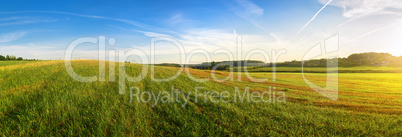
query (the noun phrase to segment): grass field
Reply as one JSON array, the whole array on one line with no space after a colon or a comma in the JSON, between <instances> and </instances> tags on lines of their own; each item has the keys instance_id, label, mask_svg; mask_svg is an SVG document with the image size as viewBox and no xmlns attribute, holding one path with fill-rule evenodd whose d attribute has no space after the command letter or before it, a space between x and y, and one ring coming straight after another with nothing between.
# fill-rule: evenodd
<instances>
[{"instance_id":1,"label":"grass field","mask_svg":"<svg viewBox=\"0 0 402 137\"><path fill-rule=\"evenodd\" d=\"M6 136L13 135L21 136L32 135L58 136L62 135L105 136L113 135L160 136L174 135L189 136L239 135L246 136L295 136L305 135L328 136L402 136L402 73L339 73L339 97L338 101L332 101L322 96L306 85L300 73L292 73L280 72L276 73L276 81L270 81L259 83L249 81L243 73L240 82L237 78L237 72L233 77L233 81L215 81L211 79L211 71L190 69L191 76L198 78L206 78L210 81L201 83L191 80L184 71L177 79L166 82L152 82L149 72L141 82L126 82L125 88L136 87L143 91L153 91L158 92L174 90L182 91L184 95L189 95L190 101L185 105L181 102L167 103L159 102L156 106L152 97L148 103L134 101L130 103L130 96L128 92L123 95L119 95L119 70L116 66L115 81L79 82L70 77L66 71L63 61L46 61L23 63L6 62L0 62L0 135ZM256 103L240 102L228 97L228 102L196 101L217 98L206 91L215 91L219 92L228 91L230 95L236 95L235 87L238 87L241 93L246 92L252 93L266 91L271 87L275 87L275 94L286 95L283 102ZM73 62L73 67L76 73L83 76L98 75L98 62L91 60L79 60ZM156 78L165 78L171 76L180 68L155 66ZM326 73L306 73L306 78L321 86L325 85ZM126 63L126 72L131 76L140 76L141 65ZM249 74L256 78L272 78L272 72L254 72ZM207 95L197 98L191 96L195 91L195 87L203 87L202 91ZM229 76L229 72L223 71L213 72L219 78ZM106 79L112 77L106 74ZM269 95L263 98L270 99ZM180 95L179 100L184 98ZM245 90L249 86L249 91Z\"/></svg>"},{"instance_id":2,"label":"grass field","mask_svg":"<svg viewBox=\"0 0 402 137\"><path fill-rule=\"evenodd\" d=\"M41 62L39 61L1 61L0 66L1 67L7 67L18 66L18 64L23 64L34 63Z\"/></svg>"}]
</instances>

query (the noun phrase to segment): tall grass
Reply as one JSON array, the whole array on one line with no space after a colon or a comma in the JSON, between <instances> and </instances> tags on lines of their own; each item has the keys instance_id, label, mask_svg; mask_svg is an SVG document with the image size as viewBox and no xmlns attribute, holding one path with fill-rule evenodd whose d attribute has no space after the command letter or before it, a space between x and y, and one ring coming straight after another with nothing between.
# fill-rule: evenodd
<instances>
[{"instance_id":1,"label":"tall grass","mask_svg":"<svg viewBox=\"0 0 402 137\"><path fill-rule=\"evenodd\" d=\"M330 101L311 90L308 86L304 84L300 73L277 73L277 82L270 82L256 83L245 79L241 81L232 81L220 82L211 80L210 71L192 69L191 74L195 77L210 78L208 82L201 83L193 81L184 73L174 80L167 82L153 82L149 74L140 82L128 82L124 85L128 88L134 86L147 91L170 91L172 87L186 94L194 93L194 87L204 87L203 91L228 91L231 95L235 94L234 87L238 87L242 93L247 86L252 91L260 91L267 90L269 86L276 87L278 91L286 92L286 103L257 103L235 102L231 99L227 102L211 102L195 101L194 96L190 96L190 102L182 108L183 103L164 103L160 102L154 106L154 99L149 103L133 101L131 104L129 94L119 95L118 70L116 66L116 81L94 82L85 83L76 81L68 75L62 61L45 61L27 64L15 64L3 65L0 71L0 134L6 136L12 135L21 136L79 136L164 136L168 135L193 136L235 136L287 136L306 135L329 136L337 135L342 136L402 136L402 103L401 80L402 74L396 73L370 74L366 73L340 74L340 97L338 101ZM79 74L85 76L97 75L99 62L88 60L73 61L73 68ZM155 67L155 77L160 78L168 77L177 72L179 68L165 67ZM139 75L141 65L127 63L126 71L131 76ZM322 82L326 74L307 74L308 79L321 85L326 85ZM264 77L272 78L272 73L251 73L253 77L260 78ZM219 78L228 76L228 72L215 72ZM200 96L199 101L205 98Z\"/></svg>"}]
</instances>

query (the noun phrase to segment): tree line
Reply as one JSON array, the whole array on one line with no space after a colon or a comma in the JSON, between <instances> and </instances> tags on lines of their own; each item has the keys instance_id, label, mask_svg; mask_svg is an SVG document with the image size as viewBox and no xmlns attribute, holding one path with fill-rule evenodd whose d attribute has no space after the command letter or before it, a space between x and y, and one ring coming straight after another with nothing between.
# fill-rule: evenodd
<instances>
[{"instance_id":1,"label":"tree line","mask_svg":"<svg viewBox=\"0 0 402 137\"><path fill-rule=\"evenodd\" d=\"M388 53L382 53L368 52L366 53L358 53L352 54L347 57L341 58L319 59L315 59L304 61L296 61L296 60L279 63L276 64L276 66L298 67L303 66L301 65L308 67L320 67L335 66L337 63L337 66L342 67L364 66L402 66L402 56L397 57L392 55Z\"/></svg>"},{"instance_id":2,"label":"tree line","mask_svg":"<svg viewBox=\"0 0 402 137\"><path fill-rule=\"evenodd\" d=\"M254 60L240 60L238 61L230 61L214 62L216 61L209 62L205 62L200 64L186 65L186 66L197 69L212 70L212 69L217 70L227 70L234 67L247 67L251 66L258 67L264 67L268 65L268 64L262 61Z\"/></svg>"},{"instance_id":3,"label":"tree line","mask_svg":"<svg viewBox=\"0 0 402 137\"><path fill-rule=\"evenodd\" d=\"M18 61L23 60L36 60L34 59L24 59L21 57L17 57L13 55L5 55L7 56L0 55L0 61L16 60Z\"/></svg>"},{"instance_id":4,"label":"tree line","mask_svg":"<svg viewBox=\"0 0 402 137\"><path fill-rule=\"evenodd\" d=\"M347 57L339 58L331 58L327 59L325 58L319 59L315 59L303 61L296 61L296 60L281 62L275 64L262 62L263 61L251 60L232 61L214 62L206 62L199 64L185 65L193 68L197 69L212 70L212 69L219 70L228 70L234 67L249 67L256 68L267 67L275 65L277 67L299 67L303 66L308 67L336 67L334 66L342 67L365 66L385 66L402 67L402 56L397 57L387 53L366 52L368 53L358 53L352 54Z\"/></svg>"},{"instance_id":5,"label":"tree line","mask_svg":"<svg viewBox=\"0 0 402 137\"><path fill-rule=\"evenodd\" d=\"M200 64L184 64L183 67L189 67L197 69L210 70L214 69L215 70L228 70L237 67L245 67L258 68L274 66L279 67L302 67L300 66L309 67L336 67L334 66L342 67L365 66L385 66L402 67L402 56L397 57L392 55L388 53L382 53L368 52L366 53L358 53L352 54L347 57L339 58L333 58L325 59L327 58L318 59L314 59L303 61L298 61L296 60L281 62L274 64L256 60L246 60L232 61L228 61L214 62L216 61L208 62L204 62ZM164 63L160 64L154 64L160 66L181 67L183 65L172 63Z\"/></svg>"}]
</instances>

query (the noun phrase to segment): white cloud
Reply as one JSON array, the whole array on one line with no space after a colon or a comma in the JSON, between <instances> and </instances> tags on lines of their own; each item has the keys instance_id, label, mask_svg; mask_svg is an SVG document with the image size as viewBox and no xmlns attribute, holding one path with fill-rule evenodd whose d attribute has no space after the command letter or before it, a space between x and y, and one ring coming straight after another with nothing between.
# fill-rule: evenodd
<instances>
[{"instance_id":1,"label":"white cloud","mask_svg":"<svg viewBox=\"0 0 402 137\"><path fill-rule=\"evenodd\" d=\"M177 13L173 15L168 19L167 20L166 22L171 25L184 24L182 25L186 24L184 25L190 25L195 23L199 23L199 21L190 19L185 16L185 14L181 13Z\"/></svg>"},{"instance_id":2,"label":"white cloud","mask_svg":"<svg viewBox=\"0 0 402 137\"><path fill-rule=\"evenodd\" d=\"M335 0L329 5L337 6L343 8L344 10L343 16L348 18L352 18L382 10L386 10L387 8L402 9L402 1L400 0ZM329 0L318 0L322 3L324 4Z\"/></svg>"},{"instance_id":3,"label":"white cloud","mask_svg":"<svg viewBox=\"0 0 402 137\"><path fill-rule=\"evenodd\" d=\"M161 28L149 25L135 21L126 19L109 17L92 15L82 14L73 13L56 11L17 11L15 12L0 12L0 14L6 14L25 13L46 13L61 14L75 16L80 17L97 19L110 20L124 23L139 27L144 29L151 30L158 30L170 33L175 33L172 31ZM20 21L22 22L18 22L1 24L0 25L16 25L26 23L35 23L37 22L27 21ZM58 20L53 20L47 19L49 20L42 20L42 22L51 22L56 21Z\"/></svg>"},{"instance_id":4,"label":"white cloud","mask_svg":"<svg viewBox=\"0 0 402 137\"><path fill-rule=\"evenodd\" d=\"M247 0L235 0L238 5L239 6L235 9L234 9L236 14L239 16L243 17L248 16L254 15L258 16L262 16L264 13L264 9L263 9L257 5Z\"/></svg>"},{"instance_id":5,"label":"white cloud","mask_svg":"<svg viewBox=\"0 0 402 137\"><path fill-rule=\"evenodd\" d=\"M372 30L361 35L347 41L343 43L342 42L340 46L343 46L349 43L357 40L361 38L376 32L381 31L387 29L396 25L398 25L402 22L398 22L398 23L393 24L383 27L373 30Z\"/></svg>"},{"instance_id":6,"label":"white cloud","mask_svg":"<svg viewBox=\"0 0 402 137\"><path fill-rule=\"evenodd\" d=\"M187 54L188 54L192 51L199 49L207 51L212 57L212 59L216 61L221 60L228 60L227 56L222 54L218 55L213 54L214 51L222 49L230 51L235 59L237 59L237 47L236 36L242 36L242 57L244 58L248 52L257 49L261 49L267 52L268 55L271 55L271 50L278 50L286 48L295 48L296 43L290 43L289 41L285 41L281 39L280 35L273 33L268 34L270 35L242 34L238 34L233 30L210 29L204 28L199 28L197 29L191 29L184 32L176 37L164 34L157 33L153 32L141 32L145 35L151 37L159 37L157 36L169 37L175 39L182 44ZM159 57L155 58L157 63L161 63L165 60L179 55L179 51L177 47L172 44L166 43L157 43L155 48L157 53ZM292 56L286 55L283 56L278 60L281 61L301 58L302 54L300 51L304 50L303 47L297 47L300 49L292 50L291 55ZM192 58L192 63L199 63L207 61L204 56L199 56ZM133 46L133 48L140 49L144 51L148 56L150 50L149 46ZM316 43L318 41L313 41L314 43L308 43L312 41L299 41L297 44L312 45ZM262 60L266 60L255 54L255 59ZM178 63L178 60L171 59L172 62Z\"/></svg>"},{"instance_id":7,"label":"white cloud","mask_svg":"<svg viewBox=\"0 0 402 137\"><path fill-rule=\"evenodd\" d=\"M261 24L262 24L261 21L264 14L264 9L259 6L248 0L234 0L236 4L230 5L230 10L234 12L238 17L240 17L254 25L256 27L262 30L266 30L265 29Z\"/></svg>"},{"instance_id":8,"label":"white cloud","mask_svg":"<svg viewBox=\"0 0 402 137\"><path fill-rule=\"evenodd\" d=\"M27 43L25 44L21 44L4 46L0 46L0 55L14 55L20 57L34 59L40 59L44 60L49 59L64 59L65 50L64 47L60 48L61 46L48 45L42 46L32 43ZM72 59L97 59L98 57L98 51L96 50L85 50L75 49L72 56Z\"/></svg>"},{"instance_id":9,"label":"white cloud","mask_svg":"<svg viewBox=\"0 0 402 137\"><path fill-rule=\"evenodd\" d=\"M344 56L350 54L360 52L367 52L371 51L378 52L378 49L388 49L381 51L391 53L399 46L400 40L396 37L401 35L401 31L395 30L396 28L400 27L400 20L402 17L402 0L333 0L329 5L335 6L340 8L343 10L343 14L338 15L347 19L345 22L341 23L336 27L330 28L332 26L329 26L326 32L338 33L340 35L339 39L340 45L340 55ZM318 0L324 5L329 0Z\"/></svg>"},{"instance_id":10,"label":"white cloud","mask_svg":"<svg viewBox=\"0 0 402 137\"><path fill-rule=\"evenodd\" d=\"M55 19L48 18L34 17L7 17L5 18L0 18L0 26L18 25L25 24L39 23L44 22L55 22L59 20Z\"/></svg>"},{"instance_id":11,"label":"white cloud","mask_svg":"<svg viewBox=\"0 0 402 137\"><path fill-rule=\"evenodd\" d=\"M175 24L183 21L184 20L182 14L180 13L178 14L176 14L169 19L168 22L172 24Z\"/></svg>"},{"instance_id":12,"label":"white cloud","mask_svg":"<svg viewBox=\"0 0 402 137\"><path fill-rule=\"evenodd\" d=\"M157 38L166 37L172 37L170 35L159 33L147 31L133 30L131 31L133 31L141 33L145 34L144 35L152 38L153 37L159 37Z\"/></svg>"},{"instance_id":13,"label":"white cloud","mask_svg":"<svg viewBox=\"0 0 402 137\"><path fill-rule=\"evenodd\" d=\"M19 32L13 32L1 35L0 36L0 43L8 42L17 40L25 36L28 32L26 31L23 31Z\"/></svg>"}]
</instances>

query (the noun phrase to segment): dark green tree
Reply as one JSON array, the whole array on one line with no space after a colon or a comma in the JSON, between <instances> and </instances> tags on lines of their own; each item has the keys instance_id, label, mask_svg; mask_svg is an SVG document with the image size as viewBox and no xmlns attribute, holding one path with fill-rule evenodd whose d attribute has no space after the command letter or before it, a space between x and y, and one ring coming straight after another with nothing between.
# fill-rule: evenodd
<instances>
[{"instance_id":1,"label":"dark green tree","mask_svg":"<svg viewBox=\"0 0 402 137\"><path fill-rule=\"evenodd\" d=\"M16 60L17 59L16 56L12 55L10 55L10 60Z\"/></svg>"},{"instance_id":2,"label":"dark green tree","mask_svg":"<svg viewBox=\"0 0 402 137\"><path fill-rule=\"evenodd\" d=\"M4 56L0 55L0 60L6 60L6 58Z\"/></svg>"}]
</instances>

